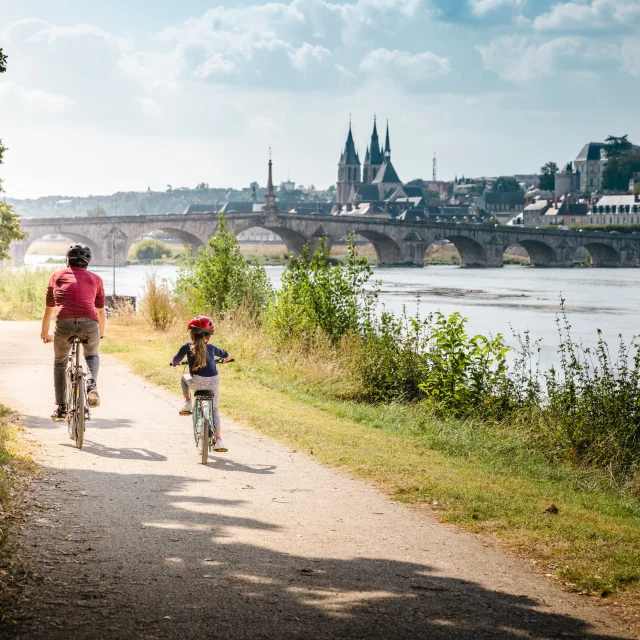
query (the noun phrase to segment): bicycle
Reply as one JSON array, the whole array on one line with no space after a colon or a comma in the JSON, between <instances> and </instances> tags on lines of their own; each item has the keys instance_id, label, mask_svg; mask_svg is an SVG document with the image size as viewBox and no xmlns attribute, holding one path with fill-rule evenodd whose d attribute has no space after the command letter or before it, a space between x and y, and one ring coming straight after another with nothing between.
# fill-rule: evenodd
<instances>
[{"instance_id":1,"label":"bicycle","mask_svg":"<svg viewBox=\"0 0 640 640\"><path fill-rule=\"evenodd\" d=\"M84 440L85 422L90 419L85 380L86 374L80 362L80 353L79 344L88 344L88 337L84 336L73 335L67 340L73 345L68 360L66 372L67 404L68 409L67 418L69 437L74 440L77 448L81 450Z\"/></svg>"},{"instance_id":2,"label":"bicycle","mask_svg":"<svg viewBox=\"0 0 640 640\"><path fill-rule=\"evenodd\" d=\"M207 463L209 451L215 446L215 432L213 422L213 415L212 392L208 390L196 390L193 394L192 420L196 445L201 455L201 462L203 465ZM218 365L234 361L234 359L226 360L222 358L215 358ZM188 361L184 361L179 364L183 366L188 366Z\"/></svg>"}]
</instances>

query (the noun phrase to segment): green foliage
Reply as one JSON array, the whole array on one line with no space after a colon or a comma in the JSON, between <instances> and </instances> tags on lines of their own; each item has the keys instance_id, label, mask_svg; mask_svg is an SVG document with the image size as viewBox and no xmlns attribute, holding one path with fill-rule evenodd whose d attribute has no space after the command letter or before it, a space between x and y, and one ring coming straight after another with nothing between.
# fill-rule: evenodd
<instances>
[{"instance_id":1,"label":"green foliage","mask_svg":"<svg viewBox=\"0 0 640 640\"><path fill-rule=\"evenodd\" d=\"M0 200L0 260L9 258L9 247L12 241L17 240L21 240L26 237L26 233L21 230L19 218L17 214L10 205Z\"/></svg>"},{"instance_id":2,"label":"green foliage","mask_svg":"<svg viewBox=\"0 0 640 640\"><path fill-rule=\"evenodd\" d=\"M617 155L609 158L606 164L603 174L603 189L627 192L629 188L629 184L634 174L640 171L640 150L634 149L630 149L621 152Z\"/></svg>"},{"instance_id":3,"label":"green foliage","mask_svg":"<svg viewBox=\"0 0 640 640\"><path fill-rule=\"evenodd\" d=\"M319 249L310 257L306 247L300 257L292 259L288 270L282 275L282 287L275 295L270 306L269 323L275 338L283 343L294 339L310 340L319 330L336 345L347 333L360 333L372 314L378 292L366 290L365 286L373 272L366 258L358 256L355 246L353 233L348 239L348 253L346 261L335 265L329 260L325 242L321 239Z\"/></svg>"},{"instance_id":4,"label":"green foliage","mask_svg":"<svg viewBox=\"0 0 640 640\"><path fill-rule=\"evenodd\" d=\"M521 187L515 178L506 176L502 176L497 179L494 185L493 190L497 192L518 192L522 191Z\"/></svg>"},{"instance_id":5,"label":"green foliage","mask_svg":"<svg viewBox=\"0 0 640 640\"><path fill-rule=\"evenodd\" d=\"M102 206L98 205L97 207L91 208L86 211L86 215L92 217L105 217L107 216L107 212Z\"/></svg>"},{"instance_id":6,"label":"green foliage","mask_svg":"<svg viewBox=\"0 0 640 640\"><path fill-rule=\"evenodd\" d=\"M149 262L153 260L158 260L172 257L173 253L172 249L165 243L157 239L153 239L147 238L138 243L133 245L129 253L129 259L145 262Z\"/></svg>"},{"instance_id":7,"label":"green foliage","mask_svg":"<svg viewBox=\"0 0 640 640\"><path fill-rule=\"evenodd\" d=\"M244 304L253 309L256 314L265 309L271 294L271 288L264 267L258 263L250 264L241 252L239 244L234 234L227 230L226 218L219 213L217 231L210 239L206 248L200 251L195 259L187 261L180 271L176 288L190 304L193 311L199 312L208 311L219 314L223 314Z\"/></svg>"},{"instance_id":8,"label":"green foliage","mask_svg":"<svg viewBox=\"0 0 640 640\"><path fill-rule=\"evenodd\" d=\"M47 286L52 270L50 269L39 268L34 270L26 269L17 270L9 269L0 269L0 320L35 320L41 318L45 309L45 295Z\"/></svg>"},{"instance_id":9,"label":"green foliage","mask_svg":"<svg viewBox=\"0 0 640 640\"><path fill-rule=\"evenodd\" d=\"M0 46L0 73L4 73L6 70L6 66L7 58L6 54L4 54L2 49Z\"/></svg>"},{"instance_id":10,"label":"green foliage","mask_svg":"<svg viewBox=\"0 0 640 640\"><path fill-rule=\"evenodd\" d=\"M610 135L606 138L605 145L605 152L608 159L617 158L623 153L632 150L632 145L628 138L628 134L618 137Z\"/></svg>"},{"instance_id":11,"label":"green foliage","mask_svg":"<svg viewBox=\"0 0 640 640\"><path fill-rule=\"evenodd\" d=\"M546 191L553 191L555 188L555 177L559 170L558 165L554 162L548 162L540 168L540 189Z\"/></svg>"},{"instance_id":12,"label":"green foliage","mask_svg":"<svg viewBox=\"0 0 640 640\"><path fill-rule=\"evenodd\" d=\"M612 357L599 329L597 346L593 350L572 341L567 317L563 314L563 320L558 319L560 365L545 372L547 395L536 412L536 425L542 427L537 436L557 458L570 460L581 465L606 468L616 477L640 471L640 344L635 340L628 346L620 339L617 358Z\"/></svg>"}]
</instances>

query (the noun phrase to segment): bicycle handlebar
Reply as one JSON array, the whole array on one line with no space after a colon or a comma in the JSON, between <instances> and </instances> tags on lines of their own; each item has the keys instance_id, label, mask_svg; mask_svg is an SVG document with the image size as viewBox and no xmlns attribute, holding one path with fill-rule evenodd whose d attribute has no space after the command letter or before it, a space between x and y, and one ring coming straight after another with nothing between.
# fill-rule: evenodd
<instances>
[{"instance_id":1,"label":"bicycle handlebar","mask_svg":"<svg viewBox=\"0 0 640 640\"><path fill-rule=\"evenodd\" d=\"M225 358L215 358L216 365L217 364L223 364L232 362L236 362L234 358L231 358L228 360L223 359ZM169 363L169 366L187 366L189 362L185 361L183 361L176 365L173 365L173 362Z\"/></svg>"}]
</instances>

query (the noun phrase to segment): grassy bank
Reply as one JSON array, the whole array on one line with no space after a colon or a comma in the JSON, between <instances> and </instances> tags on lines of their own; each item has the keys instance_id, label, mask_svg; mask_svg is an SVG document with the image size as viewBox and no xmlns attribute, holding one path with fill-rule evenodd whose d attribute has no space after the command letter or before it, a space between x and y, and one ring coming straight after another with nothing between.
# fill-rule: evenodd
<instances>
[{"instance_id":1,"label":"grassy bank","mask_svg":"<svg viewBox=\"0 0 640 640\"><path fill-rule=\"evenodd\" d=\"M24 443L19 438L20 427L16 424L14 412L0 403L0 560L6 560L6 547L10 532L15 523L16 515L15 498L19 491L24 477L28 473L33 471L34 467Z\"/></svg>"},{"instance_id":2,"label":"grassy bank","mask_svg":"<svg viewBox=\"0 0 640 640\"><path fill-rule=\"evenodd\" d=\"M14 271L0 268L0 320L33 320L41 318L44 312L45 304L45 293L49 277L55 268L37 268L39 269Z\"/></svg>"},{"instance_id":3,"label":"grassy bank","mask_svg":"<svg viewBox=\"0 0 640 640\"><path fill-rule=\"evenodd\" d=\"M231 351L238 361L223 370L221 404L227 414L332 466L369 481L394 498L437 512L440 520L499 539L506 547L532 559L542 569L576 590L604 595L626 590L628 599L640 596L640 501L612 487L604 476L554 464L507 431L453 418L436 418L415 404L369 404L337 399L328 386L349 384L341 378L339 358L317 359L317 353L291 353L279 362L257 334L235 322L221 323L215 341ZM110 327L104 350L127 362L135 372L175 392L178 401L180 372L165 365L184 338L183 331L151 332L134 317ZM554 504L557 514L547 511Z\"/></svg>"}]
</instances>

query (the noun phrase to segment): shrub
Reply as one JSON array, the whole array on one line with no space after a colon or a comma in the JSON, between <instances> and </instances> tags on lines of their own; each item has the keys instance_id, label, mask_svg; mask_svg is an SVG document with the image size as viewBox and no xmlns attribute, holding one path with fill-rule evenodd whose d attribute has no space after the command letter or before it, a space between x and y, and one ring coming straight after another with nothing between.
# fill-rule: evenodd
<instances>
[{"instance_id":1,"label":"shrub","mask_svg":"<svg viewBox=\"0 0 640 640\"><path fill-rule=\"evenodd\" d=\"M221 314L245 304L252 308L256 315L266 308L271 292L270 284L264 267L257 263L250 264L240 251L240 246L234 234L227 230L225 216L219 215L218 229L204 250L200 250L196 258L185 263L180 271L176 286L179 295L188 300L193 311L198 313L208 311Z\"/></svg>"},{"instance_id":2,"label":"shrub","mask_svg":"<svg viewBox=\"0 0 640 640\"><path fill-rule=\"evenodd\" d=\"M274 296L270 309L269 324L276 340L283 344L292 340L310 340L318 331L327 336L335 346L348 333L362 333L374 314L378 292L365 289L373 271L366 258L358 256L353 238L350 234L348 241L348 254L345 262L334 264L329 258L324 239L311 257L306 246L300 257L291 259L289 267L283 274L281 287Z\"/></svg>"},{"instance_id":3,"label":"shrub","mask_svg":"<svg viewBox=\"0 0 640 640\"><path fill-rule=\"evenodd\" d=\"M142 262L148 262L161 259L170 258L173 254L172 249L165 243L156 239L145 239L131 247L129 254L130 259Z\"/></svg>"},{"instance_id":4,"label":"shrub","mask_svg":"<svg viewBox=\"0 0 640 640\"><path fill-rule=\"evenodd\" d=\"M140 311L143 316L151 325L155 329L164 331L168 329L176 318L177 314L168 282L165 278L158 283L156 272L152 270L146 273L146 280L143 289L143 296L140 305Z\"/></svg>"}]
</instances>

